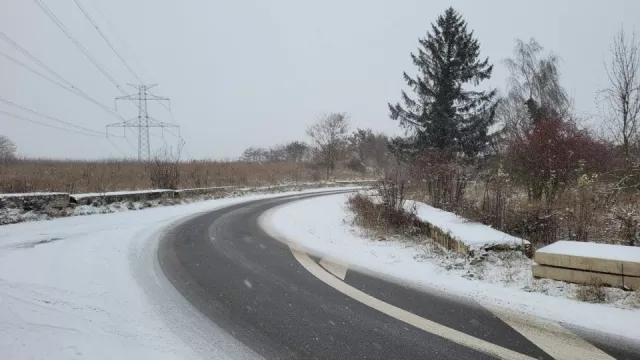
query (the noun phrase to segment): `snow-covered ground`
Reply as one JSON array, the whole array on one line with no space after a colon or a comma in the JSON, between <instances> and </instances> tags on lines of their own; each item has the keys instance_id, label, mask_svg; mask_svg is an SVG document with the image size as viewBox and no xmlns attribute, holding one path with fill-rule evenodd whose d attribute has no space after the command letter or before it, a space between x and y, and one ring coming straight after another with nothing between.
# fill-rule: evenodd
<instances>
[{"instance_id":1,"label":"snow-covered ground","mask_svg":"<svg viewBox=\"0 0 640 360\"><path fill-rule=\"evenodd\" d=\"M471 222L461 217L454 213L449 212L415 201L406 201L406 207L415 209L416 216L423 221L427 221L467 245L472 249L478 249L489 246L496 245L508 245L514 247L522 246L523 240L492 228L488 226L475 222Z\"/></svg>"},{"instance_id":2,"label":"snow-covered ground","mask_svg":"<svg viewBox=\"0 0 640 360\"><path fill-rule=\"evenodd\" d=\"M66 193L54 192L34 192L30 193L0 193L0 197L16 197L35 196L46 196L59 195L63 195Z\"/></svg>"},{"instance_id":3,"label":"snow-covered ground","mask_svg":"<svg viewBox=\"0 0 640 360\"><path fill-rule=\"evenodd\" d=\"M190 215L239 202L289 194L300 194L300 191L273 195L259 195L207 201L198 203L150 209L135 213L120 213L55 219L50 221L22 223L0 227L0 358L5 359L205 359L247 359L256 357L237 341L198 314L162 275L157 263L156 247L161 230Z\"/></svg>"},{"instance_id":4,"label":"snow-covered ground","mask_svg":"<svg viewBox=\"0 0 640 360\"><path fill-rule=\"evenodd\" d=\"M149 190L137 190L117 191L98 193L93 193L71 194L76 199L80 199L88 197L111 196L134 195L138 194L153 193L157 193L172 192L175 190L163 189L151 189Z\"/></svg>"},{"instance_id":5,"label":"snow-covered ground","mask_svg":"<svg viewBox=\"0 0 640 360\"><path fill-rule=\"evenodd\" d=\"M607 259L605 260L636 263L640 260L640 247L633 247L610 244L605 244L582 242L559 241L536 251L548 254L565 255L581 257Z\"/></svg>"},{"instance_id":6,"label":"snow-covered ground","mask_svg":"<svg viewBox=\"0 0 640 360\"><path fill-rule=\"evenodd\" d=\"M342 194L300 201L280 207L265 215L262 224L305 249L320 256L327 255L334 259L349 264L349 267L376 273L381 276L395 279L420 288L434 289L472 298L486 306L511 309L524 313L636 339L640 339L640 298L637 291L632 293L617 289L608 290L610 304L591 304L572 299L579 286L546 279L533 280L531 274L531 261L517 252L479 252L473 259L466 259L443 251L426 241L422 244L400 239L377 240L352 225L346 207L347 195Z\"/></svg>"},{"instance_id":7,"label":"snow-covered ground","mask_svg":"<svg viewBox=\"0 0 640 360\"><path fill-rule=\"evenodd\" d=\"M144 209L181 204L188 204L208 200L222 196L229 197L247 196L249 194L263 194L280 192L297 191L312 189L352 186L370 182L370 180L345 180L330 182L288 183L258 187L237 188L232 186L176 190L179 192L206 189L229 189L227 194L209 194L189 196L176 198L135 201L120 201L107 204L99 204L81 205L59 209L26 209L8 206L0 208L0 225L11 224L23 222L48 220L53 218L110 213ZM151 190L117 191L113 192L99 193L71 194L73 198L78 199L108 195L117 195L121 196L141 194L152 192L170 192L174 190L155 189ZM65 195L65 193L26 193L22 194L0 194L0 198L4 197L8 198L26 196Z\"/></svg>"}]
</instances>

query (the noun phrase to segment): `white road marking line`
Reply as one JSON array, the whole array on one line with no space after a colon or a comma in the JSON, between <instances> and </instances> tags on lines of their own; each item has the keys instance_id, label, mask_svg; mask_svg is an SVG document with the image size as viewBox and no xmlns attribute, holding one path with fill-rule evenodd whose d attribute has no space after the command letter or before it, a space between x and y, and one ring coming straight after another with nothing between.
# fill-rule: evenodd
<instances>
[{"instance_id":1,"label":"white road marking line","mask_svg":"<svg viewBox=\"0 0 640 360\"><path fill-rule=\"evenodd\" d=\"M345 279L348 267L346 264L340 262L329 258L325 257L320 260L319 264L323 267L328 271L341 280Z\"/></svg>"},{"instance_id":2,"label":"white road marking line","mask_svg":"<svg viewBox=\"0 0 640 360\"><path fill-rule=\"evenodd\" d=\"M487 308L494 314L507 324L548 354L556 359L567 360L605 360L616 359L571 332L555 322L517 313L495 308Z\"/></svg>"},{"instance_id":3,"label":"white road marking line","mask_svg":"<svg viewBox=\"0 0 640 360\"><path fill-rule=\"evenodd\" d=\"M298 262L308 271L322 281L344 294L370 307L397 319L413 326L461 345L501 359L516 360L535 360L535 358L513 351L442 325L421 317L402 309L386 303L367 294L345 283L326 271L318 264L311 259L307 254L290 246L291 251Z\"/></svg>"}]
</instances>

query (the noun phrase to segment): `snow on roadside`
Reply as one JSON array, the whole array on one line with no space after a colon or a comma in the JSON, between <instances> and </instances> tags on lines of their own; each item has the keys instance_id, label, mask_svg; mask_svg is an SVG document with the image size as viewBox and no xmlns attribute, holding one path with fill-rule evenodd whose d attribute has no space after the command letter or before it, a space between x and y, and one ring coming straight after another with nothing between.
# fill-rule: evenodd
<instances>
[{"instance_id":1,"label":"snow on roadside","mask_svg":"<svg viewBox=\"0 0 640 360\"><path fill-rule=\"evenodd\" d=\"M190 215L241 202L292 194L311 193L328 189L266 195L257 195L208 201L192 204L157 208L135 213L116 213L93 216L60 218L49 221L14 224L0 227L0 353L3 359L71 359L78 358L101 359L251 359L255 356L230 336L197 313L163 276L158 268L155 248L160 230Z\"/></svg>"},{"instance_id":2,"label":"snow on roadside","mask_svg":"<svg viewBox=\"0 0 640 360\"><path fill-rule=\"evenodd\" d=\"M122 201L99 205L94 204L88 205L81 205L60 209L49 209L29 210L11 207L0 207L0 225L13 224L23 222L48 220L54 218L100 214L104 214L174 205L195 203L213 199L230 198L255 194L265 194L316 189L327 189L339 187L358 187L359 180L349 181L323 182L273 185L261 187L236 188L231 186L225 186L209 188L189 189L182 189L177 191L208 189L220 189L229 188L229 192L225 194L208 194L185 197L136 201ZM126 196L151 192L166 192L171 190L155 189L157 190L124 191L100 193L72 194L73 198L80 199L93 196L114 195ZM37 195L59 195L65 193L33 193L31 194L0 194L0 196L14 197Z\"/></svg>"},{"instance_id":3,"label":"snow on roadside","mask_svg":"<svg viewBox=\"0 0 640 360\"><path fill-rule=\"evenodd\" d=\"M88 197L111 196L133 195L137 194L152 193L157 193L172 192L175 190L163 189L152 189L148 190L135 190L117 191L98 193L94 193L72 194L71 196L76 199L80 199Z\"/></svg>"},{"instance_id":4,"label":"snow on roadside","mask_svg":"<svg viewBox=\"0 0 640 360\"><path fill-rule=\"evenodd\" d=\"M640 299L637 292L630 293L617 289L611 289L612 304L592 304L571 299L578 286L546 279L532 280L530 267L532 261L515 252L498 253L481 251L470 260L445 252L425 241L421 244L400 239L376 240L351 225L345 203L348 195L341 194L300 201L282 206L272 211L263 218L263 226L295 242L304 249L319 256L327 255L358 268L407 283L423 289L433 289L468 297L488 306L504 307L532 315L632 338L640 338L640 310L630 308L640 307Z\"/></svg>"},{"instance_id":5,"label":"snow on roadside","mask_svg":"<svg viewBox=\"0 0 640 360\"><path fill-rule=\"evenodd\" d=\"M508 245L514 247L518 247L522 245L524 240L497 230L477 222L472 222L453 213L436 208L420 202L412 201L406 201L406 207L415 207L417 217L421 220L429 223L448 233L471 248L478 249L494 245Z\"/></svg>"},{"instance_id":6,"label":"snow on roadside","mask_svg":"<svg viewBox=\"0 0 640 360\"><path fill-rule=\"evenodd\" d=\"M46 196L61 195L65 195L65 193L55 192L33 192L31 193L0 193L0 198L5 197L20 197L39 196Z\"/></svg>"},{"instance_id":7,"label":"snow on roadside","mask_svg":"<svg viewBox=\"0 0 640 360\"><path fill-rule=\"evenodd\" d=\"M617 261L637 263L640 259L640 247L621 246L620 245L583 242L559 241L536 251L550 254L554 254L605 259L613 261Z\"/></svg>"}]
</instances>

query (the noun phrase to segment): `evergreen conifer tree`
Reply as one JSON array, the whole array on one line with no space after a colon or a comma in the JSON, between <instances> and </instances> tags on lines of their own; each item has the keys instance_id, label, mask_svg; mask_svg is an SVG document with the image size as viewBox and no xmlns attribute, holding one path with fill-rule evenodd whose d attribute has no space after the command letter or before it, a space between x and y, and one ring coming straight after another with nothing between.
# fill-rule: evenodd
<instances>
[{"instance_id":1,"label":"evergreen conifer tree","mask_svg":"<svg viewBox=\"0 0 640 360\"><path fill-rule=\"evenodd\" d=\"M488 59L480 60L480 44L474 37L473 31L468 31L466 22L458 12L450 7L437 20L426 37L419 39L420 46L417 54L411 54L412 59L418 70L418 74L414 79L404 72L404 79L416 95L413 99L402 90L402 98L404 105L396 104L389 104L391 119L400 121L400 125L410 130L411 135L400 148L412 154L419 154L426 150L440 150L453 159L472 159L483 153L493 140L488 128L495 123L496 90L481 91L476 88L482 81L490 78L493 68Z\"/></svg>"}]
</instances>

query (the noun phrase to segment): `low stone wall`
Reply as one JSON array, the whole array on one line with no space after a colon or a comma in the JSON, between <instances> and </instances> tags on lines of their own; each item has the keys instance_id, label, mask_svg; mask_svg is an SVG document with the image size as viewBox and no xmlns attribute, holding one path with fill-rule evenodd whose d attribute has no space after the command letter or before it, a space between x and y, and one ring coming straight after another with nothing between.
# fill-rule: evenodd
<instances>
[{"instance_id":1,"label":"low stone wall","mask_svg":"<svg viewBox=\"0 0 640 360\"><path fill-rule=\"evenodd\" d=\"M170 199L174 198L176 191L172 190L152 190L148 191L133 192L119 193L110 193L85 195L71 195L77 205L89 205L98 206L110 204L118 202L128 201L129 202L146 201L162 199Z\"/></svg>"},{"instance_id":2,"label":"low stone wall","mask_svg":"<svg viewBox=\"0 0 640 360\"><path fill-rule=\"evenodd\" d=\"M25 209L27 211L45 211L51 209L59 209L68 207L70 203L70 194L66 193L33 193L31 194L0 194L0 209L13 208Z\"/></svg>"},{"instance_id":3,"label":"low stone wall","mask_svg":"<svg viewBox=\"0 0 640 360\"><path fill-rule=\"evenodd\" d=\"M342 182L335 182L307 183L303 185L286 184L257 188L238 188L234 186L228 186L173 190L148 190L82 194L50 193L0 194L0 225L10 224L25 221L25 219L41 219L55 217L69 216L74 214L74 207L79 205L92 206L101 206L116 203L149 201L167 199L168 201L159 205L169 205L181 203L177 200L210 195L214 197L221 197L241 195L248 193L267 193L285 191L291 191L332 186L345 186L349 185L360 186L370 185L372 181L346 181Z\"/></svg>"},{"instance_id":4,"label":"low stone wall","mask_svg":"<svg viewBox=\"0 0 640 360\"><path fill-rule=\"evenodd\" d=\"M176 190L174 196L176 198L186 198L195 196L210 195L220 195L225 194L234 189L234 186L225 186L221 187L197 188L192 189L188 189Z\"/></svg>"}]
</instances>

